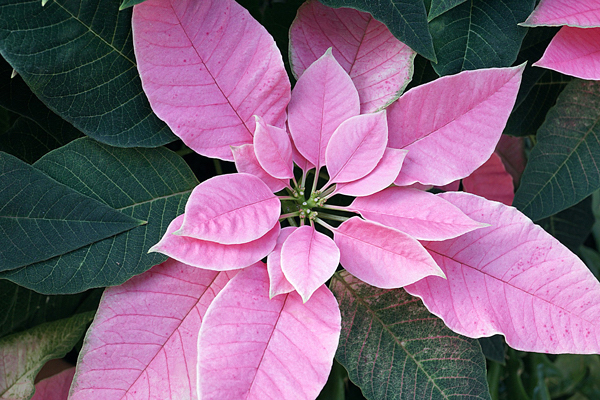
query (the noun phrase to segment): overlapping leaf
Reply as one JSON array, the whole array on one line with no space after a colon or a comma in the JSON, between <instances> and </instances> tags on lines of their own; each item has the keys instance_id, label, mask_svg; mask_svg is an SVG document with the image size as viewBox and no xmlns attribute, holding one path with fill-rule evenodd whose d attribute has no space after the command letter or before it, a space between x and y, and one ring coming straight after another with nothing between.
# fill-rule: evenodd
<instances>
[{"instance_id":1,"label":"overlapping leaf","mask_svg":"<svg viewBox=\"0 0 600 400\"><path fill-rule=\"evenodd\" d=\"M545 121L538 131L536 145L532 150L522 178L521 185L515 196L514 205L533 220L537 220L549 216L578 203L600 187L600 168L597 163L600 158L600 82L575 80L570 82L558 98L556 104L548 113Z\"/></svg>"},{"instance_id":2,"label":"overlapping leaf","mask_svg":"<svg viewBox=\"0 0 600 400\"><path fill-rule=\"evenodd\" d=\"M431 5L429 10L428 19L430 21L440 15L446 12L462 3L467 0L431 0Z\"/></svg>"},{"instance_id":3,"label":"overlapping leaf","mask_svg":"<svg viewBox=\"0 0 600 400\"><path fill-rule=\"evenodd\" d=\"M392 33L395 36L402 42L408 45L415 51L430 60L436 62L436 55L427 24L427 15L423 0L387 0L374 2L366 0L321 0L322 3L328 6L337 8L342 7L352 8L369 13L376 19L384 23Z\"/></svg>"},{"instance_id":4,"label":"overlapping leaf","mask_svg":"<svg viewBox=\"0 0 600 400\"><path fill-rule=\"evenodd\" d=\"M23 332L8 336L0 340L0 353L2 361L0 365L0 397L4 399L29 399L34 393L34 378L45 362L51 359L63 357L77 342L83 335L88 324L93 318L93 311L76 315L70 318L44 324Z\"/></svg>"},{"instance_id":5,"label":"overlapping leaf","mask_svg":"<svg viewBox=\"0 0 600 400\"><path fill-rule=\"evenodd\" d=\"M31 400L66 400L68 396L69 390L75 371L75 367L72 367L48 378L42 380L35 385L35 393Z\"/></svg>"},{"instance_id":6,"label":"overlapping leaf","mask_svg":"<svg viewBox=\"0 0 600 400\"><path fill-rule=\"evenodd\" d=\"M335 274L330 287L338 299L342 315L342 330L336 358L348 371L350 379L361 388L366 397L373 400L394 399L443 399L456 398L489 399L485 370L485 361L477 341L463 337L450 331L441 320L430 314L419 300L410 296L402 289L382 290L363 283L346 272Z\"/></svg>"},{"instance_id":7,"label":"overlapping leaf","mask_svg":"<svg viewBox=\"0 0 600 400\"><path fill-rule=\"evenodd\" d=\"M82 194L71 188L57 182L39 170L6 153L0 153L0 271L7 271L50 259L113 236L144 224L145 222L124 214L97 200Z\"/></svg>"},{"instance_id":8,"label":"overlapping leaf","mask_svg":"<svg viewBox=\"0 0 600 400\"><path fill-rule=\"evenodd\" d=\"M92 287L110 286L119 284L161 262L166 258L156 253L147 254L148 249L161 238L171 220L183 211L185 201L197 182L192 173L182 159L166 149L119 149L98 143L88 138L82 138L48 154L38 161L34 166L61 183L85 195L99 200L131 217L147 221L147 224L118 235L54 258L5 273L1 276L42 293L71 293L80 292Z\"/></svg>"},{"instance_id":9,"label":"overlapping leaf","mask_svg":"<svg viewBox=\"0 0 600 400\"><path fill-rule=\"evenodd\" d=\"M431 21L429 25L438 62L432 66L440 76L458 73L464 70L469 70L496 67L507 67L513 64L527 30L516 23L524 21L533 9L535 0L510 0L502 1L468 0Z\"/></svg>"},{"instance_id":10,"label":"overlapping leaf","mask_svg":"<svg viewBox=\"0 0 600 400\"><path fill-rule=\"evenodd\" d=\"M131 35L131 10L119 11L119 0L82 0L74 1L54 0L43 6L40 0L1 0L0 8L0 53L16 69L36 95L53 110L86 134L102 142L117 146L128 147L136 146L153 147L167 143L175 139L167 126L154 115L142 90L134 59Z\"/></svg>"},{"instance_id":11,"label":"overlapping leaf","mask_svg":"<svg viewBox=\"0 0 600 400\"><path fill-rule=\"evenodd\" d=\"M586 239L590 233L595 220L592 210L592 203L591 196L589 196L575 205L564 210L558 213L538 221L537 223L545 229L549 233L575 253Z\"/></svg>"}]
</instances>

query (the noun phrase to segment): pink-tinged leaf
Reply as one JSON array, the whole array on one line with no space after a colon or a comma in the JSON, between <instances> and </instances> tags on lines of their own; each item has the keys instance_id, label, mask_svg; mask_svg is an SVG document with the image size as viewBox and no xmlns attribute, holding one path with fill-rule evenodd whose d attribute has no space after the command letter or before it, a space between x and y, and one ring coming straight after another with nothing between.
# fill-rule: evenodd
<instances>
[{"instance_id":1,"label":"pink-tinged leaf","mask_svg":"<svg viewBox=\"0 0 600 400\"><path fill-rule=\"evenodd\" d=\"M407 153L406 150L386 148L382 158L372 172L360 179L352 182L336 184L336 193L343 194L356 197L361 196L367 196L378 192L390 186L398 175Z\"/></svg>"},{"instance_id":2,"label":"pink-tinged leaf","mask_svg":"<svg viewBox=\"0 0 600 400\"><path fill-rule=\"evenodd\" d=\"M292 285L286 278L281 268L281 251L283 244L288 237L297 228L292 226L281 229L275 248L273 250L269 255L267 259L267 268L270 282L269 297L272 298L280 294L285 294L294 291L295 289Z\"/></svg>"},{"instance_id":3,"label":"pink-tinged leaf","mask_svg":"<svg viewBox=\"0 0 600 400\"><path fill-rule=\"evenodd\" d=\"M376 113L360 115L350 118L342 123L335 131L331 137L327 146L325 156L327 168L330 176L331 183L355 181L369 174L377 165L383 156L387 143L388 134L385 110Z\"/></svg>"},{"instance_id":4,"label":"pink-tinged leaf","mask_svg":"<svg viewBox=\"0 0 600 400\"><path fill-rule=\"evenodd\" d=\"M496 148L495 152L500 157L507 172L512 176L515 187L518 186L526 164L525 148L524 143L524 138L506 135L502 135L500 140Z\"/></svg>"},{"instance_id":5,"label":"pink-tinged leaf","mask_svg":"<svg viewBox=\"0 0 600 400\"><path fill-rule=\"evenodd\" d=\"M70 400L137 400L189 400L196 399L196 373L198 332L207 308L234 273L209 271L191 267L173 260L169 260L141 275L134 277L123 285L106 289L94 321L87 334L77 367L77 373L71 392Z\"/></svg>"},{"instance_id":6,"label":"pink-tinged leaf","mask_svg":"<svg viewBox=\"0 0 600 400\"><path fill-rule=\"evenodd\" d=\"M587 0L583 1L561 0L541 0L539 4L525 22L519 25L534 27L532 26L557 26L566 25L574 27L600 27L600 0Z\"/></svg>"},{"instance_id":7,"label":"pink-tinged leaf","mask_svg":"<svg viewBox=\"0 0 600 400\"><path fill-rule=\"evenodd\" d=\"M35 385L35 393L31 399L32 400L67 400L68 395L75 371L75 367L64 370L57 374L40 381Z\"/></svg>"},{"instance_id":8,"label":"pink-tinged leaf","mask_svg":"<svg viewBox=\"0 0 600 400\"><path fill-rule=\"evenodd\" d=\"M460 180L456 180L446 185L441 186L438 188L444 191L458 191L460 187Z\"/></svg>"},{"instance_id":9,"label":"pink-tinged leaf","mask_svg":"<svg viewBox=\"0 0 600 400\"><path fill-rule=\"evenodd\" d=\"M466 216L460 209L436 195L416 189L396 187L391 187L373 195L355 199L348 209L359 213L366 219L394 228L407 234L418 240L444 240L456 237L476 229L486 226Z\"/></svg>"},{"instance_id":10,"label":"pink-tinged leaf","mask_svg":"<svg viewBox=\"0 0 600 400\"><path fill-rule=\"evenodd\" d=\"M340 251L332 239L326 235L317 231L311 226L305 225L300 227L290 234L283 244L280 257L281 268L285 276L306 302L316 290L328 280L334 273L340 261Z\"/></svg>"},{"instance_id":11,"label":"pink-tinged leaf","mask_svg":"<svg viewBox=\"0 0 600 400\"><path fill-rule=\"evenodd\" d=\"M301 155L297 148L293 142L293 139L290 137L292 139L292 143L293 147L292 146L293 155L292 155L294 163L297 165L305 172L313 168L315 168L315 166L313 165Z\"/></svg>"},{"instance_id":12,"label":"pink-tinged leaf","mask_svg":"<svg viewBox=\"0 0 600 400\"><path fill-rule=\"evenodd\" d=\"M493 153L489 160L471 174L470 176L463 179L463 185L464 191L478 195L489 200L498 201L507 205L511 205L514 198L514 189L512 177L507 173L499 156Z\"/></svg>"},{"instance_id":13,"label":"pink-tinged leaf","mask_svg":"<svg viewBox=\"0 0 600 400\"><path fill-rule=\"evenodd\" d=\"M542 58L532 65L550 69L569 75L588 80L600 80L600 27L583 29L565 26L556 34L548 46Z\"/></svg>"},{"instance_id":14,"label":"pink-tinged leaf","mask_svg":"<svg viewBox=\"0 0 600 400\"><path fill-rule=\"evenodd\" d=\"M490 157L500 137L514 104L521 80L524 64L518 67L465 71L456 75L443 77L409 91L387 109L389 133L388 147L405 149L409 151L399 176L394 183L403 186L416 182L441 186L469 175Z\"/></svg>"},{"instance_id":15,"label":"pink-tinged leaf","mask_svg":"<svg viewBox=\"0 0 600 400\"><path fill-rule=\"evenodd\" d=\"M349 8L332 8L321 5L318 1L312 0L305 3L298 9L298 13L290 29L290 58L294 75L299 76L330 47L336 59L352 79L359 93L361 113L370 113L385 106L397 98L411 79L413 72L413 61L416 53L393 36L384 24L374 19L370 14Z\"/></svg>"},{"instance_id":16,"label":"pink-tinged leaf","mask_svg":"<svg viewBox=\"0 0 600 400\"><path fill-rule=\"evenodd\" d=\"M267 173L276 178L283 179L291 179L293 175L292 146L289 136L285 130L272 126L266 124L263 118L256 116L256 129L253 140L256 156L260 164Z\"/></svg>"},{"instance_id":17,"label":"pink-tinged leaf","mask_svg":"<svg viewBox=\"0 0 600 400\"><path fill-rule=\"evenodd\" d=\"M398 288L415 282L429 275L445 276L432 258L418 241L404 233L372 221L365 221L357 217L352 217L340 225L334 232L334 240L340 250L341 256L340 262L348 272L370 285L382 288Z\"/></svg>"},{"instance_id":18,"label":"pink-tinged leaf","mask_svg":"<svg viewBox=\"0 0 600 400\"><path fill-rule=\"evenodd\" d=\"M195 188L189 198L185 208L185 216L181 229L174 234L225 244L238 244L245 243L258 239L266 234L279 219L281 203L264 182L254 175L243 173L216 176L203 182Z\"/></svg>"},{"instance_id":19,"label":"pink-tinged leaf","mask_svg":"<svg viewBox=\"0 0 600 400\"><path fill-rule=\"evenodd\" d=\"M237 171L241 173L245 173L257 176L260 179L266 184L273 193L277 192L289 186L289 181L275 178L265 171L259 163L255 153L253 144L246 144L240 146L232 147L232 151Z\"/></svg>"},{"instance_id":20,"label":"pink-tinged leaf","mask_svg":"<svg viewBox=\"0 0 600 400\"><path fill-rule=\"evenodd\" d=\"M232 160L230 146L251 143L255 124L253 115L261 115L268 124L283 128L285 120L285 109L290 99L290 86L280 53L273 39L261 25L251 17L247 10L232 0L212 0L197 2L190 0L149 0L135 6L133 16L134 45L137 64L144 89L153 109L189 147L206 156Z\"/></svg>"},{"instance_id":21,"label":"pink-tinged leaf","mask_svg":"<svg viewBox=\"0 0 600 400\"><path fill-rule=\"evenodd\" d=\"M180 227L184 219L184 215L180 215L171 222L165 234L158 243L151 247L149 252L159 252L188 265L208 270L223 271L244 268L260 260L269 254L275 246L280 229L278 221L265 235L258 239L247 243L227 245L174 234Z\"/></svg>"},{"instance_id":22,"label":"pink-tinged leaf","mask_svg":"<svg viewBox=\"0 0 600 400\"><path fill-rule=\"evenodd\" d=\"M331 51L327 51L324 55L312 64L298 80L293 90L288 109L288 126L294 142L300 154L312 164L318 167L325 165L325 153L329 140L334 132L341 123L351 117L359 115L360 109L358 94L349 76L332 56Z\"/></svg>"},{"instance_id":23,"label":"pink-tinged leaf","mask_svg":"<svg viewBox=\"0 0 600 400\"><path fill-rule=\"evenodd\" d=\"M199 398L206 400L238 399L243 400L286 400L315 399L327 380L338 344L341 322L337 301L326 286L321 286L305 304L296 292L269 298L269 284L266 268L256 265L239 273L215 299L207 313L202 325L198 344L199 354L198 375Z\"/></svg>"},{"instance_id":24,"label":"pink-tinged leaf","mask_svg":"<svg viewBox=\"0 0 600 400\"><path fill-rule=\"evenodd\" d=\"M405 288L410 293L420 297L431 312L443 319L447 326L456 332L471 337L490 336L497 333L503 334L511 347L525 351L559 353L600 353L600 283L577 257L554 238L514 208L466 193L445 193L440 196L454 204L471 217L488 223L492 226L468 233L458 238L442 242L432 242L424 244L448 277L446 281L432 276Z\"/></svg>"}]
</instances>

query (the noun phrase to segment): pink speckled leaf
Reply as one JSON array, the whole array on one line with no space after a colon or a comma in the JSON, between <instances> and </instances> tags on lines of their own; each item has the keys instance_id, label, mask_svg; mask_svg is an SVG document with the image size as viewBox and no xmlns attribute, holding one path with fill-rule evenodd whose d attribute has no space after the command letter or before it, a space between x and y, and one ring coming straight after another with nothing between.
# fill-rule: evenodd
<instances>
[{"instance_id":1,"label":"pink speckled leaf","mask_svg":"<svg viewBox=\"0 0 600 400\"><path fill-rule=\"evenodd\" d=\"M469 175L490 157L498 141L515 102L520 83L524 65L516 67L467 71L451 76L446 76L429 83L410 90L388 108L389 147L405 149L409 151L396 183L402 187L416 182L441 186Z\"/></svg>"},{"instance_id":2,"label":"pink speckled leaf","mask_svg":"<svg viewBox=\"0 0 600 400\"><path fill-rule=\"evenodd\" d=\"M444 276L442 272L431 257L417 240L402 232L375 222L362 220L358 217L352 217L340 225L334 232L334 240L340 250L341 256L340 262L345 269L353 275L370 285L382 288L398 288L412 283L430 275Z\"/></svg>"},{"instance_id":3,"label":"pink speckled leaf","mask_svg":"<svg viewBox=\"0 0 600 400\"><path fill-rule=\"evenodd\" d=\"M500 157L494 152L489 160L462 181L463 185L464 191L478 195L487 199L500 202L507 205L511 205L514 198L514 193L513 178L506 171Z\"/></svg>"},{"instance_id":4,"label":"pink speckled leaf","mask_svg":"<svg viewBox=\"0 0 600 400\"><path fill-rule=\"evenodd\" d=\"M265 235L258 239L247 243L227 245L173 234L181 225L185 215L180 215L171 222L165 234L158 243L151 247L149 252L159 252L188 265L204 269L218 271L234 270L246 267L260 260L271 252L275 246L280 229L278 221Z\"/></svg>"},{"instance_id":5,"label":"pink speckled leaf","mask_svg":"<svg viewBox=\"0 0 600 400\"><path fill-rule=\"evenodd\" d=\"M321 286L305 304L296 292L269 298L269 283L265 265L251 267L240 272L215 299L206 315L201 328L198 345L199 353L198 376L199 398L206 400L238 399L244 400L314 400L326 382L338 343L341 326L341 319L336 299L326 286Z\"/></svg>"},{"instance_id":6,"label":"pink speckled leaf","mask_svg":"<svg viewBox=\"0 0 600 400\"><path fill-rule=\"evenodd\" d=\"M600 284L581 260L555 239L514 208L466 193L446 193L439 195L454 204L471 217L492 225L448 241L425 243L426 248L445 272L447 280L430 277L405 288L408 292L421 298L429 310L443 319L446 325L458 333L471 337L490 336L497 333L503 334L511 347L526 351L560 353L600 353Z\"/></svg>"},{"instance_id":7,"label":"pink speckled leaf","mask_svg":"<svg viewBox=\"0 0 600 400\"><path fill-rule=\"evenodd\" d=\"M182 226L175 234L225 244L237 244L246 243L260 238L273 228L279 217L281 203L264 182L254 175L242 173L215 176L203 182L195 188L189 198L185 208L185 216Z\"/></svg>"},{"instance_id":8,"label":"pink speckled leaf","mask_svg":"<svg viewBox=\"0 0 600 400\"><path fill-rule=\"evenodd\" d=\"M331 137L326 150L325 156L327 168L330 176L330 183L354 181L367 175L375 168L381 159L386 148L388 134L385 110L380 112L355 116L343 122L335 131Z\"/></svg>"},{"instance_id":9,"label":"pink speckled leaf","mask_svg":"<svg viewBox=\"0 0 600 400\"><path fill-rule=\"evenodd\" d=\"M352 79L359 93L361 113L368 113L382 108L398 97L412 77L415 52L392 35L385 25L373 18L370 14L349 8L332 8L321 5L317 0L310 0L302 5L290 29L290 58L294 75L299 76L331 46L336 59Z\"/></svg>"},{"instance_id":10,"label":"pink speckled leaf","mask_svg":"<svg viewBox=\"0 0 600 400\"><path fill-rule=\"evenodd\" d=\"M340 251L332 239L324 234L317 231L311 226L305 225L296 229L286 240L283 244L281 252L281 268L285 276L302 297L306 303L312 294L332 276L338 266L340 258Z\"/></svg>"},{"instance_id":11,"label":"pink speckled leaf","mask_svg":"<svg viewBox=\"0 0 600 400\"><path fill-rule=\"evenodd\" d=\"M292 146L289 136L285 130L272 126L266 124L263 118L256 116L256 129L253 140L254 147L257 159L264 170L273 177L281 179L291 179L293 175Z\"/></svg>"},{"instance_id":12,"label":"pink speckled leaf","mask_svg":"<svg viewBox=\"0 0 600 400\"><path fill-rule=\"evenodd\" d=\"M565 26L557 33L548 46L542 58L532 65L554 70L569 75L588 80L600 80L600 27L583 29Z\"/></svg>"},{"instance_id":13,"label":"pink speckled leaf","mask_svg":"<svg viewBox=\"0 0 600 400\"><path fill-rule=\"evenodd\" d=\"M255 175L265 183L273 193L277 192L290 185L288 181L275 178L265 171L259 163L255 153L253 144L246 144L244 145L232 147L232 151L237 171L241 173L245 173Z\"/></svg>"},{"instance_id":14,"label":"pink speckled leaf","mask_svg":"<svg viewBox=\"0 0 600 400\"><path fill-rule=\"evenodd\" d=\"M359 115L360 107L358 93L351 79L328 50L324 55L312 64L299 79L293 90L288 109L288 126L294 142L300 154L312 164L318 167L325 165L325 151L330 138L339 125L348 118Z\"/></svg>"},{"instance_id":15,"label":"pink speckled leaf","mask_svg":"<svg viewBox=\"0 0 600 400\"><path fill-rule=\"evenodd\" d=\"M419 240L446 240L485 226L467 216L458 208L440 197L428 192L411 188L391 187L373 195L355 199L348 209L359 213L367 220L375 221L403 232Z\"/></svg>"},{"instance_id":16,"label":"pink speckled leaf","mask_svg":"<svg viewBox=\"0 0 600 400\"><path fill-rule=\"evenodd\" d=\"M295 290L295 289L286 278L281 268L281 251L283 244L289 235L298 228L291 226L281 229L276 245L272 252L268 255L267 262L267 268L269 276L270 286L269 293L270 299L277 295L288 293Z\"/></svg>"},{"instance_id":17,"label":"pink speckled leaf","mask_svg":"<svg viewBox=\"0 0 600 400\"><path fill-rule=\"evenodd\" d=\"M174 260L169 260L132 279L122 285L106 289L94 321L88 332L78 363L76 376L71 392L70 400L190 400L197 399L196 388L197 337L205 312L216 295L235 273L203 270L185 265Z\"/></svg>"},{"instance_id":18,"label":"pink speckled leaf","mask_svg":"<svg viewBox=\"0 0 600 400\"><path fill-rule=\"evenodd\" d=\"M358 180L346 183L340 183L336 184L335 192L341 194L357 197L370 195L380 191L391 185L398 175L407 153L406 150L386 148L382 158L372 172Z\"/></svg>"},{"instance_id":19,"label":"pink speckled leaf","mask_svg":"<svg viewBox=\"0 0 600 400\"><path fill-rule=\"evenodd\" d=\"M557 26L566 25L574 27L600 27L600 0L587 0L583 1L563 0L541 0L539 4L525 22L519 25L534 27L532 26Z\"/></svg>"},{"instance_id":20,"label":"pink speckled leaf","mask_svg":"<svg viewBox=\"0 0 600 400\"><path fill-rule=\"evenodd\" d=\"M285 109L290 99L290 86L280 53L270 35L244 8L232 0L209 0L200 2L189 0L149 0L135 6L133 20L134 45L137 64L145 92L149 99L153 109L189 147L206 156L232 160L230 146L251 143L255 123L253 115L261 115L269 125L284 127Z\"/></svg>"},{"instance_id":21,"label":"pink speckled leaf","mask_svg":"<svg viewBox=\"0 0 600 400\"><path fill-rule=\"evenodd\" d=\"M75 371L75 367L64 370L57 374L40 381L35 385L35 393L31 399L32 400L67 400L68 395Z\"/></svg>"}]
</instances>

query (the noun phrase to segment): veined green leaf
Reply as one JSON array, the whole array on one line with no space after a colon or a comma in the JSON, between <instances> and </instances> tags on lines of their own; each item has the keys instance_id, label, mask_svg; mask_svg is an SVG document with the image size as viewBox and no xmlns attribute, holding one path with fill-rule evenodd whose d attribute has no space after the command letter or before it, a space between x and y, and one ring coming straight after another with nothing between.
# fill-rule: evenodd
<instances>
[{"instance_id":1,"label":"veined green leaf","mask_svg":"<svg viewBox=\"0 0 600 400\"><path fill-rule=\"evenodd\" d=\"M346 272L334 274L331 283L331 289L338 299L342 316L342 330L336 358L348 371L350 379L362 389L364 395L369 399L447 399L467 397L471 399L490 399L486 378L485 360L477 340L463 337L449 330L441 320L429 313L420 300L407 294L403 289L385 290L369 286Z\"/></svg>"},{"instance_id":2,"label":"veined green leaf","mask_svg":"<svg viewBox=\"0 0 600 400\"><path fill-rule=\"evenodd\" d=\"M591 196L589 196L573 206L562 211L538 221L537 223L549 233L570 249L571 251L576 252L586 239L591 232L594 221L594 216L592 212L592 201Z\"/></svg>"},{"instance_id":3,"label":"veined green leaf","mask_svg":"<svg viewBox=\"0 0 600 400\"><path fill-rule=\"evenodd\" d=\"M319 0L325 5L336 8L343 7L352 8L369 13L376 19L385 24L394 36L420 54L430 60L436 62L436 56L430 33L427 24L427 14L423 0L386 0L380 1L358 0Z\"/></svg>"},{"instance_id":4,"label":"veined green leaf","mask_svg":"<svg viewBox=\"0 0 600 400\"><path fill-rule=\"evenodd\" d=\"M56 180L80 193L98 200L128 216L149 222L144 225L69 253L38 263L4 273L0 276L38 292L51 294L80 292L90 288L117 285L165 260L166 256L156 253L147 254L148 249L161 238L171 220L183 212L187 198L198 182L181 157L164 148L150 149L123 149L101 144L89 138L81 138L42 157L34 166Z\"/></svg>"},{"instance_id":5,"label":"veined green leaf","mask_svg":"<svg viewBox=\"0 0 600 400\"><path fill-rule=\"evenodd\" d=\"M6 153L0 153L0 271L7 271L42 261L67 253L84 246L110 237L143 224L145 222L115 210L102 202L82 194L56 181L37 169Z\"/></svg>"},{"instance_id":6,"label":"veined green leaf","mask_svg":"<svg viewBox=\"0 0 600 400\"><path fill-rule=\"evenodd\" d=\"M142 88L134 57L131 33L131 9L119 11L120 0L78 0L74 1L54 0L42 7L41 0L0 0L0 53L18 72L36 95L54 111L86 134L102 142L116 146L129 147L138 146L149 147L160 146L175 139L169 128L153 114Z\"/></svg>"},{"instance_id":7,"label":"veined green leaf","mask_svg":"<svg viewBox=\"0 0 600 400\"><path fill-rule=\"evenodd\" d=\"M556 104L548 113L545 121L537 132L537 143L532 150L519 187L512 204L534 221L557 213L581 201L600 187L600 82L596 81L572 80L558 97Z\"/></svg>"},{"instance_id":8,"label":"veined green leaf","mask_svg":"<svg viewBox=\"0 0 600 400\"><path fill-rule=\"evenodd\" d=\"M467 0L431 0L431 6L429 10L428 19L430 21L440 15L446 12L462 3Z\"/></svg>"},{"instance_id":9,"label":"veined green leaf","mask_svg":"<svg viewBox=\"0 0 600 400\"><path fill-rule=\"evenodd\" d=\"M501 1L491 0L468 0L430 21L429 26L438 62L432 66L440 76L454 74L464 70L497 67L507 67L512 65L516 58L522 41L528 29L516 25L525 20L533 10L535 0L507 0Z\"/></svg>"},{"instance_id":10,"label":"veined green leaf","mask_svg":"<svg viewBox=\"0 0 600 400\"><path fill-rule=\"evenodd\" d=\"M123 0L119 8L120 10L124 10L125 9L141 3L146 0Z\"/></svg>"},{"instance_id":11,"label":"veined green leaf","mask_svg":"<svg viewBox=\"0 0 600 400\"><path fill-rule=\"evenodd\" d=\"M35 377L44 364L50 359L63 357L77 342L83 335L88 324L93 319L94 311L75 315L70 318L43 324L29 330L17 333L0 339L0 357L3 361L0 365L0 399L29 399L34 393L34 381Z\"/></svg>"}]
</instances>

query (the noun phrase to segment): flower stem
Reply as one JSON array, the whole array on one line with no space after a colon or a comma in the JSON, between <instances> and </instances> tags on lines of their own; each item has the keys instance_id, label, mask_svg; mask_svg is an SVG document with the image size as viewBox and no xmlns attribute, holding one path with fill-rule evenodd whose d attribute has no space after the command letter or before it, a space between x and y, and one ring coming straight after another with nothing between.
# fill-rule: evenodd
<instances>
[{"instance_id":1,"label":"flower stem","mask_svg":"<svg viewBox=\"0 0 600 400\"><path fill-rule=\"evenodd\" d=\"M300 211L296 211L298 212L295 212L284 214L279 217L279 221L283 220L284 219L288 219L299 216L300 215Z\"/></svg>"},{"instance_id":2,"label":"flower stem","mask_svg":"<svg viewBox=\"0 0 600 400\"><path fill-rule=\"evenodd\" d=\"M216 172L217 175L222 175L223 173L221 164L219 159L213 159L213 162Z\"/></svg>"},{"instance_id":3,"label":"flower stem","mask_svg":"<svg viewBox=\"0 0 600 400\"><path fill-rule=\"evenodd\" d=\"M320 166L319 168L315 170L314 178L312 186L312 190L311 193L314 193L316 190L319 177L320 170Z\"/></svg>"},{"instance_id":4,"label":"flower stem","mask_svg":"<svg viewBox=\"0 0 600 400\"><path fill-rule=\"evenodd\" d=\"M348 217L339 216L339 215L332 214L320 212L319 211L318 215L326 219L338 221L343 222L349 219Z\"/></svg>"},{"instance_id":5,"label":"flower stem","mask_svg":"<svg viewBox=\"0 0 600 400\"><path fill-rule=\"evenodd\" d=\"M333 205L327 204L323 204L325 205L320 206L320 208L327 209L336 210L340 211L351 212L351 211L347 209L347 207Z\"/></svg>"},{"instance_id":6,"label":"flower stem","mask_svg":"<svg viewBox=\"0 0 600 400\"><path fill-rule=\"evenodd\" d=\"M278 200L290 200L294 201L298 199L297 198L292 196L276 196L280 199Z\"/></svg>"},{"instance_id":7,"label":"flower stem","mask_svg":"<svg viewBox=\"0 0 600 400\"><path fill-rule=\"evenodd\" d=\"M316 219L315 217L315 222L319 223L319 224L328 229L331 231L335 231L336 229L321 219L317 217Z\"/></svg>"}]
</instances>

